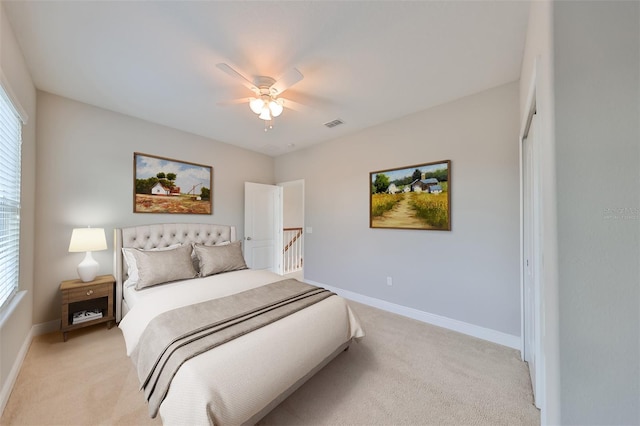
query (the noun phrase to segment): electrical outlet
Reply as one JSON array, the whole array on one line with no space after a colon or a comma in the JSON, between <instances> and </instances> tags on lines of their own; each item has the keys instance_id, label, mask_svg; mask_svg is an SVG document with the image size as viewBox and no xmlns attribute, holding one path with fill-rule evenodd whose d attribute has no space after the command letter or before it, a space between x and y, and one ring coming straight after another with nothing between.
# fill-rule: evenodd
<instances>
[{"instance_id":1,"label":"electrical outlet","mask_svg":"<svg viewBox=\"0 0 640 426\"><path fill-rule=\"evenodd\" d=\"M388 286L392 286L393 284L393 282L392 277L389 276L385 279L387 280L387 284Z\"/></svg>"}]
</instances>

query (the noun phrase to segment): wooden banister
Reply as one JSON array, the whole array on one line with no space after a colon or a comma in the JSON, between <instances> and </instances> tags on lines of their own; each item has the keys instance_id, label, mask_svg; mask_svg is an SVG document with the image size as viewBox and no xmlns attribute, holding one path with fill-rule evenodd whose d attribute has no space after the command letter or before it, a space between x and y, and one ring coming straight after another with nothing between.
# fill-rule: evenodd
<instances>
[{"instance_id":1,"label":"wooden banister","mask_svg":"<svg viewBox=\"0 0 640 426\"><path fill-rule=\"evenodd\" d=\"M293 228L283 228L285 241L283 250L284 258L284 273L292 272L301 269L303 260L302 257L302 243L303 227L295 227Z\"/></svg>"}]
</instances>

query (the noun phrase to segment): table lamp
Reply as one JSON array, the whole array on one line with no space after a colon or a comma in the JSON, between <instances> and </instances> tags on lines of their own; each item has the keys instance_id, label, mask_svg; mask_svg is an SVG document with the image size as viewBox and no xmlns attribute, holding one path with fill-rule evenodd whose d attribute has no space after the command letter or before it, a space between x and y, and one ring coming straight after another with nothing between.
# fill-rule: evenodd
<instances>
[{"instance_id":1,"label":"table lamp","mask_svg":"<svg viewBox=\"0 0 640 426\"><path fill-rule=\"evenodd\" d=\"M86 252L84 259L77 267L77 271L80 278L83 282L93 281L98 273L99 265L93 258L91 252L94 251L106 250L107 246L105 232L103 228L77 228L73 229L68 252Z\"/></svg>"}]
</instances>

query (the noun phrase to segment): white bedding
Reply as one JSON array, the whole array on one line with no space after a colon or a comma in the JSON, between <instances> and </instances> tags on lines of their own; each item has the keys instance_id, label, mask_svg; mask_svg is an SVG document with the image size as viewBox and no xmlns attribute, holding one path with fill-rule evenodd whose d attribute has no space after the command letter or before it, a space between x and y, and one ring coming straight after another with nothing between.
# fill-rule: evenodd
<instances>
[{"instance_id":1,"label":"white bedding","mask_svg":"<svg viewBox=\"0 0 640 426\"><path fill-rule=\"evenodd\" d=\"M164 425L237 424L259 420L255 417L265 407L305 376L343 344L355 338L363 337L364 333L358 320L343 298L332 296L312 306L187 361L180 369L174 378L166 398L159 409ZM147 324L157 315L168 310L209 299L222 297L283 279L283 277L265 270L243 270L148 288L137 292L135 302L120 323L129 356Z\"/></svg>"},{"instance_id":2,"label":"white bedding","mask_svg":"<svg viewBox=\"0 0 640 426\"><path fill-rule=\"evenodd\" d=\"M130 310L138 301L144 298L144 291L138 291L132 286L128 287L126 285L123 289L123 298Z\"/></svg>"}]
</instances>

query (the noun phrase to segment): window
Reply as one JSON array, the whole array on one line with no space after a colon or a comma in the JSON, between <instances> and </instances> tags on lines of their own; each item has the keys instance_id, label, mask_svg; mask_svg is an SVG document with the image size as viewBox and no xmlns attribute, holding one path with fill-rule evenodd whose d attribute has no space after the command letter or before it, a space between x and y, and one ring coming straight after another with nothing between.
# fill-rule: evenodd
<instances>
[{"instance_id":1,"label":"window","mask_svg":"<svg viewBox=\"0 0 640 426\"><path fill-rule=\"evenodd\" d=\"M19 253L20 219L21 138L22 121L17 109L11 101L4 84L0 84L0 307L17 292L19 276Z\"/></svg>"}]
</instances>

